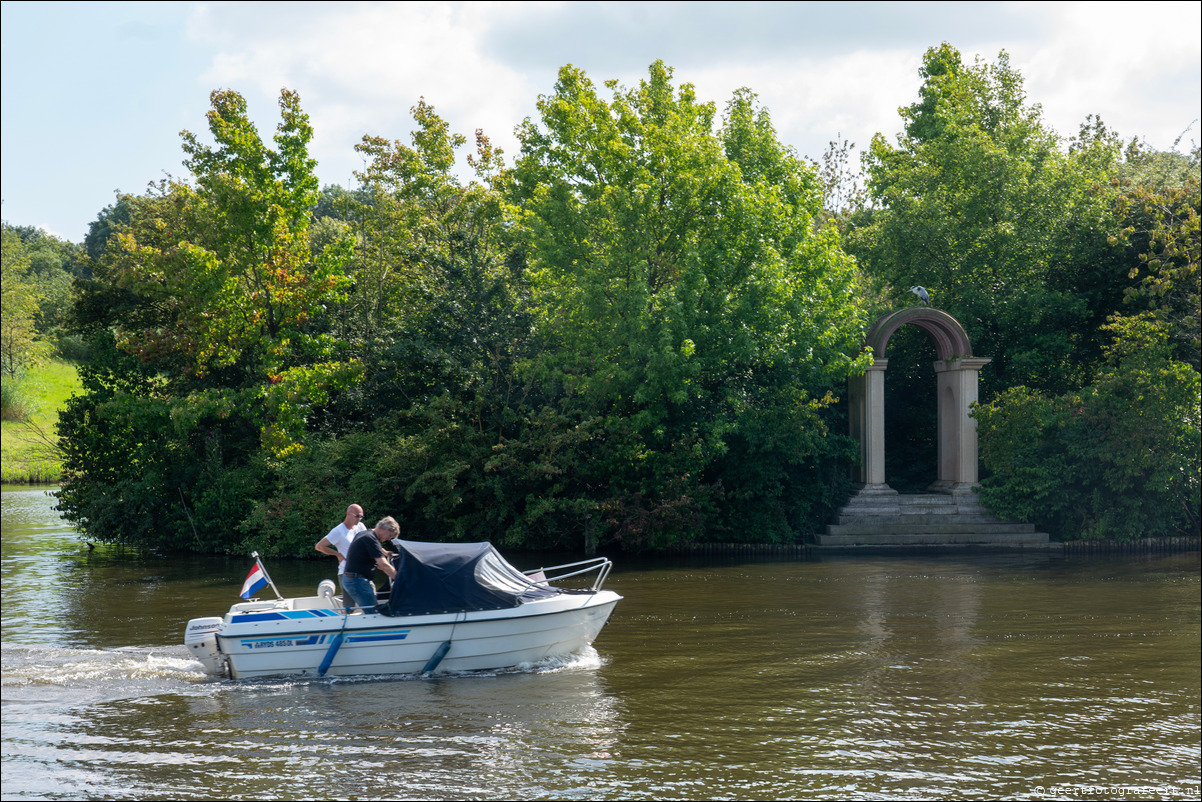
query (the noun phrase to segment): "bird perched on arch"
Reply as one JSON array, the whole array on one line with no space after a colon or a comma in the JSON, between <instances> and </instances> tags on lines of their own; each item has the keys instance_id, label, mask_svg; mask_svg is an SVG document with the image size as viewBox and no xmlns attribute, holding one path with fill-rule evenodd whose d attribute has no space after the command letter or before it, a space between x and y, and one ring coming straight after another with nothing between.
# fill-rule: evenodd
<instances>
[{"instance_id":1,"label":"bird perched on arch","mask_svg":"<svg viewBox=\"0 0 1202 802\"><path fill-rule=\"evenodd\" d=\"M909 291L916 295L923 305L929 305L929 293L923 286L912 286Z\"/></svg>"}]
</instances>

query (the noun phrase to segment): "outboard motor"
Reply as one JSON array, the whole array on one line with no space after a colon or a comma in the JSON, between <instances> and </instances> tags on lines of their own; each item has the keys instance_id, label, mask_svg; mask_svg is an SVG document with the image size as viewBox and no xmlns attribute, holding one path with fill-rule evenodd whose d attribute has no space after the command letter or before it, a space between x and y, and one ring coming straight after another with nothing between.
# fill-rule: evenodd
<instances>
[{"instance_id":1,"label":"outboard motor","mask_svg":"<svg viewBox=\"0 0 1202 802\"><path fill-rule=\"evenodd\" d=\"M226 673L226 660L218 645L217 634L223 619L219 617L206 617L194 619L188 622L185 633L185 644L209 674L222 675Z\"/></svg>"},{"instance_id":2,"label":"outboard motor","mask_svg":"<svg viewBox=\"0 0 1202 802\"><path fill-rule=\"evenodd\" d=\"M328 604L330 609L334 609L341 606L335 599L336 585L332 580L326 579L319 583L317 595L324 603Z\"/></svg>"}]
</instances>

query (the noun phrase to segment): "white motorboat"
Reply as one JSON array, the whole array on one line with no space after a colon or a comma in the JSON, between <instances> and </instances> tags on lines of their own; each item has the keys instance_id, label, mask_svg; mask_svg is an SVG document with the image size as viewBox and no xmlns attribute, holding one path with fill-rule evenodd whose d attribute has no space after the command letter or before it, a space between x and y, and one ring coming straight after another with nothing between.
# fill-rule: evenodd
<instances>
[{"instance_id":1,"label":"white motorboat","mask_svg":"<svg viewBox=\"0 0 1202 802\"><path fill-rule=\"evenodd\" d=\"M489 543L447 544L395 541L399 551L393 561L399 572L392 593L382 594L375 610L345 609L330 580L322 581L317 596L235 603L224 617L195 618L187 624L185 643L209 673L236 679L288 675L419 674L508 668L578 653L594 641L622 596L601 588L613 564L603 557L523 573L508 563ZM572 588L551 584L569 579L578 584L591 576L591 586Z\"/></svg>"}]
</instances>

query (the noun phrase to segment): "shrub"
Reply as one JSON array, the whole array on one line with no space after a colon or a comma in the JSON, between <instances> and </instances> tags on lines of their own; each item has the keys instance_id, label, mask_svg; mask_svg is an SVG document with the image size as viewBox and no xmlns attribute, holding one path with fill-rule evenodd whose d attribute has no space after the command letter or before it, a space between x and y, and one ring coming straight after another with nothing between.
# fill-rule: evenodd
<instances>
[{"instance_id":1,"label":"shrub","mask_svg":"<svg viewBox=\"0 0 1202 802\"><path fill-rule=\"evenodd\" d=\"M0 418L7 421L19 421L26 418L30 410L30 402L23 390L19 381L13 380L0 382L0 400L2 404L0 408Z\"/></svg>"},{"instance_id":2,"label":"shrub","mask_svg":"<svg viewBox=\"0 0 1202 802\"><path fill-rule=\"evenodd\" d=\"M1136 318L1115 317L1107 328L1115 336L1105 355L1107 365L1092 386L1059 397L1040 394L1023 387L1012 388L991 403L976 408L984 465L993 473L982 482L981 499L994 513L1037 524L1061 539L1135 539L1154 536L1197 535L1200 521L1199 498L1200 453L1199 372L1172 358L1167 331L1147 315Z\"/></svg>"}]
</instances>

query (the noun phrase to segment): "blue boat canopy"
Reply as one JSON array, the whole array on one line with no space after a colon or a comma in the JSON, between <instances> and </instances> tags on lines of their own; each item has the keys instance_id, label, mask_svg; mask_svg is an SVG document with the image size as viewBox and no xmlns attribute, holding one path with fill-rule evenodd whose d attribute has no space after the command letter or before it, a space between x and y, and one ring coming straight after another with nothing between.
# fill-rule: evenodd
<instances>
[{"instance_id":1,"label":"blue boat canopy","mask_svg":"<svg viewBox=\"0 0 1202 802\"><path fill-rule=\"evenodd\" d=\"M536 584L505 560L490 542L456 544L395 540L400 552L392 561L398 572L384 614L395 616L512 608L524 602L558 595L561 591L543 584Z\"/></svg>"}]
</instances>

